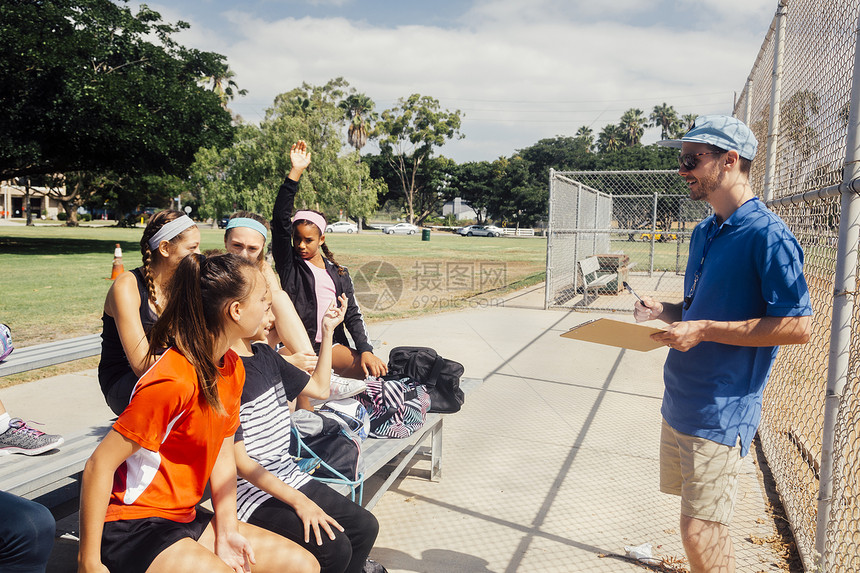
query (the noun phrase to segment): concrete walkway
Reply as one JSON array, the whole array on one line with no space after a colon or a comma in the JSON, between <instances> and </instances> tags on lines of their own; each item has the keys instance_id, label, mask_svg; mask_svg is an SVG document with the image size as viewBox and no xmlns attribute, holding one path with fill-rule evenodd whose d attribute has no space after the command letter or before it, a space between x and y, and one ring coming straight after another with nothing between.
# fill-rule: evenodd
<instances>
[{"instance_id":1,"label":"concrete walkway","mask_svg":"<svg viewBox=\"0 0 860 573\"><path fill-rule=\"evenodd\" d=\"M466 366L466 376L484 378L484 384L469 395L461 412L446 418L442 481L428 482L429 463L417 461L408 476L396 483L373 510L382 527L372 556L391 572L476 573L641 571L642 567L623 558L624 547L651 543L657 556L678 558L684 556L678 531L678 499L658 492L658 448L664 350L638 353L558 337L572 326L598 315L561 311L544 311L542 286L498 300L486 299L465 310L370 325L371 336L384 342L377 353L385 359L391 347L402 345L429 346ZM0 390L0 398L14 415L45 422L48 432L69 432L111 417L101 400L94 370ZM770 571L779 560L769 547L750 541L775 534L772 520L768 519L753 454L744 465L733 531L740 572ZM74 542L59 540L49 571L73 571ZM632 319L616 313L616 319Z\"/></svg>"}]
</instances>

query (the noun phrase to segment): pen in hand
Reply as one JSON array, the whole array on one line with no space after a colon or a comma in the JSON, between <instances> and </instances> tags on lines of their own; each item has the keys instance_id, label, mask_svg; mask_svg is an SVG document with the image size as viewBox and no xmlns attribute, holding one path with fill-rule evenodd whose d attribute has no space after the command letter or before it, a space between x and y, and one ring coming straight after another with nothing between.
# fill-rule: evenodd
<instances>
[{"instance_id":1,"label":"pen in hand","mask_svg":"<svg viewBox=\"0 0 860 573\"><path fill-rule=\"evenodd\" d=\"M625 289L626 289L634 296L644 305L644 303L641 298L632 288L626 281L623 281L622 284Z\"/></svg>"}]
</instances>

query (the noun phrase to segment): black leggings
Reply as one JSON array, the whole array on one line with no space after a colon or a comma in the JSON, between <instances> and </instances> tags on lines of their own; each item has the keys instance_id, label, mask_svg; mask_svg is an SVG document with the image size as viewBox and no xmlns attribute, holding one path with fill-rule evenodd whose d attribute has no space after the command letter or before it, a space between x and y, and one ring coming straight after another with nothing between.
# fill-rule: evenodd
<instances>
[{"instance_id":1,"label":"black leggings","mask_svg":"<svg viewBox=\"0 0 860 573\"><path fill-rule=\"evenodd\" d=\"M321 573L360 573L378 535L378 521L371 513L321 482L312 480L298 489L344 528L343 533L333 527L335 539L331 540L326 533L321 531L322 545L318 545L312 531L309 544L304 542L304 524L292 507L275 498L269 498L255 510L249 519L248 523L267 529L291 540L305 548L317 558L321 568Z\"/></svg>"}]
</instances>

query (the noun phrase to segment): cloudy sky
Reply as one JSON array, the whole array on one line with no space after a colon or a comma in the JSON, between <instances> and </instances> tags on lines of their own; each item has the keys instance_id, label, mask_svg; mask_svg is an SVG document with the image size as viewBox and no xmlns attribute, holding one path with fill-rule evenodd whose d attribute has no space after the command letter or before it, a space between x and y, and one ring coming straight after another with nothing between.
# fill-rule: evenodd
<instances>
[{"instance_id":1,"label":"cloudy sky","mask_svg":"<svg viewBox=\"0 0 860 573\"><path fill-rule=\"evenodd\" d=\"M230 106L247 121L258 122L277 95L306 83L319 85L339 76L375 100L377 112L395 106L397 99L415 93L436 97L444 108L463 111L462 139L445 145L441 153L459 162L496 159L528 146L542 138L573 134L583 124L597 132L632 106L650 113L654 106L666 101L681 113L731 113L734 94L742 89L778 5L775 0L228 0L162 0L146 3L168 22L184 20L192 26L176 38L185 45L225 55L240 87L249 91ZM644 142L653 143L660 133L655 129L647 130ZM371 142L365 152L378 152Z\"/></svg>"}]
</instances>

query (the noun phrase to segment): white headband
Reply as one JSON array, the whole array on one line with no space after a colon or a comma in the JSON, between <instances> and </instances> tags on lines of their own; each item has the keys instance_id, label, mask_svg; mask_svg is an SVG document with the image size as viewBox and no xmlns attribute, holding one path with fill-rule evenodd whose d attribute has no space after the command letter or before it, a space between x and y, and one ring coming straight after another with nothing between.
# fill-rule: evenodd
<instances>
[{"instance_id":1,"label":"white headband","mask_svg":"<svg viewBox=\"0 0 860 573\"><path fill-rule=\"evenodd\" d=\"M186 215L182 215L176 219L172 220L161 227L149 241L148 244L151 250L156 250L162 241L169 241L190 227L197 225L191 218Z\"/></svg>"}]
</instances>

